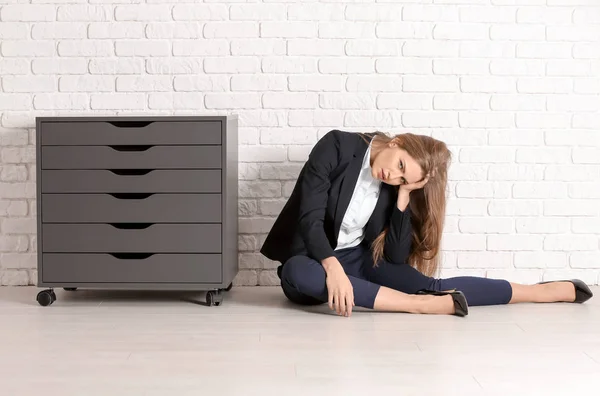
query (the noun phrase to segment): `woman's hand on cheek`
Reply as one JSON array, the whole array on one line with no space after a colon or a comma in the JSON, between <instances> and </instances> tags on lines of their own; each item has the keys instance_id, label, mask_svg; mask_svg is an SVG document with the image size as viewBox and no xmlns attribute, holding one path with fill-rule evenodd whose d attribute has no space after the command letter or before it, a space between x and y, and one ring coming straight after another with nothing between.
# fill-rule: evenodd
<instances>
[{"instance_id":1,"label":"woman's hand on cheek","mask_svg":"<svg viewBox=\"0 0 600 396\"><path fill-rule=\"evenodd\" d=\"M429 179L429 175L428 175L421 181L409 184L401 185L399 187L401 193L406 192L410 193L411 191L416 190L423 188L428 181Z\"/></svg>"}]
</instances>

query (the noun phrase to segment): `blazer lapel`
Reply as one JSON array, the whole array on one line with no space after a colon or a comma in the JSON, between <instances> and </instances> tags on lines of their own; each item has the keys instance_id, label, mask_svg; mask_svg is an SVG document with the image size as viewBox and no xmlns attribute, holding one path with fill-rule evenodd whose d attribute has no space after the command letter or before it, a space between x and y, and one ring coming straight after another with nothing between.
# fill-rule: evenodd
<instances>
[{"instance_id":1,"label":"blazer lapel","mask_svg":"<svg viewBox=\"0 0 600 396\"><path fill-rule=\"evenodd\" d=\"M368 146L360 136L357 136L358 141L350 163L344 174L336 207L334 226L334 234L337 238L346 211L348 207L355 187L361 170L365 154L367 150Z\"/></svg>"}]
</instances>

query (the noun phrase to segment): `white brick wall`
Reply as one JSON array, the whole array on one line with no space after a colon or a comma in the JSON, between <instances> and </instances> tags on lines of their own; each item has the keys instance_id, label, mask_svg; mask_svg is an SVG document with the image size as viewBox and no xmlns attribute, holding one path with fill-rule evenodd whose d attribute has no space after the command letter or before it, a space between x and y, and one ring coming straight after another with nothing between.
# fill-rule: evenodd
<instances>
[{"instance_id":1,"label":"white brick wall","mask_svg":"<svg viewBox=\"0 0 600 396\"><path fill-rule=\"evenodd\" d=\"M52 115L207 114L236 113L240 115L240 272L236 285L276 285L275 264L259 256L258 249L294 187L294 181L316 140L331 129L424 133L446 141L455 156L450 170L448 216L445 228L443 276L478 275L527 282L575 276L597 285L600 274L600 4L599 0L448 0L348 1L320 0L208 1L204 2L95 0L71 2L46 0L40 2L0 1L0 284L36 284L35 117Z\"/></svg>"}]
</instances>

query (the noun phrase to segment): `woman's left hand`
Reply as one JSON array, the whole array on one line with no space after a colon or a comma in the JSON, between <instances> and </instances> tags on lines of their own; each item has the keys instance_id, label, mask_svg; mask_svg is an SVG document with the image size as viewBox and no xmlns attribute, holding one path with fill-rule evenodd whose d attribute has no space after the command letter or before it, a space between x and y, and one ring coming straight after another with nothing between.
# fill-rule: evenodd
<instances>
[{"instance_id":1,"label":"woman's left hand","mask_svg":"<svg viewBox=\"0 0 600 396\"><path fill-rule=\"evenodd\" d=\"M409 184L401 185L399 186L400 192L405 192L409 193L414 190L417 190L423 188L428 181L429 179L429 175L428 175L421 181Z\"/></svg>"}]
</instances>

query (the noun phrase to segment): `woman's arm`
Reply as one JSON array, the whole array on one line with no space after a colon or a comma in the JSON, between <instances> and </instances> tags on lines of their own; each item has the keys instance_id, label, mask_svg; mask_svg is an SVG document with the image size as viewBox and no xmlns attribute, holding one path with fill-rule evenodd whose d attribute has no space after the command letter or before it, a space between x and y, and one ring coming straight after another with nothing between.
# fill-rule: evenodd
<instances>
[{"instance_id":1,"label":"woman's arm","mask_svg":"<svg viewBox=\"0 0 600 396\"><path fill-rule=\"evenodd\" d=\"M412 241L412 229L410 211L408 206L409 200L409 193L400 189L397 201L394 206L387 233L384 246L384 257L389 262L397 264L403 264L407 263L410 252Z\"/></svg>"},{"instance_id":2,"label":"woman's arm","mask_svg":"<svg viewBox=\"0 0 600 396\"><path fill-rule=\"evenodd\" d=\"M334 256L334 251L329 242L324 229L324 220L331 183L329 177L330 173L339 164L339 139L335 136L336 131L330 131L320 139L312 150L303 169L299 215L299 229L306 246L309 256L320 262L327 258Z\"/></svg>"}]
</instances>

